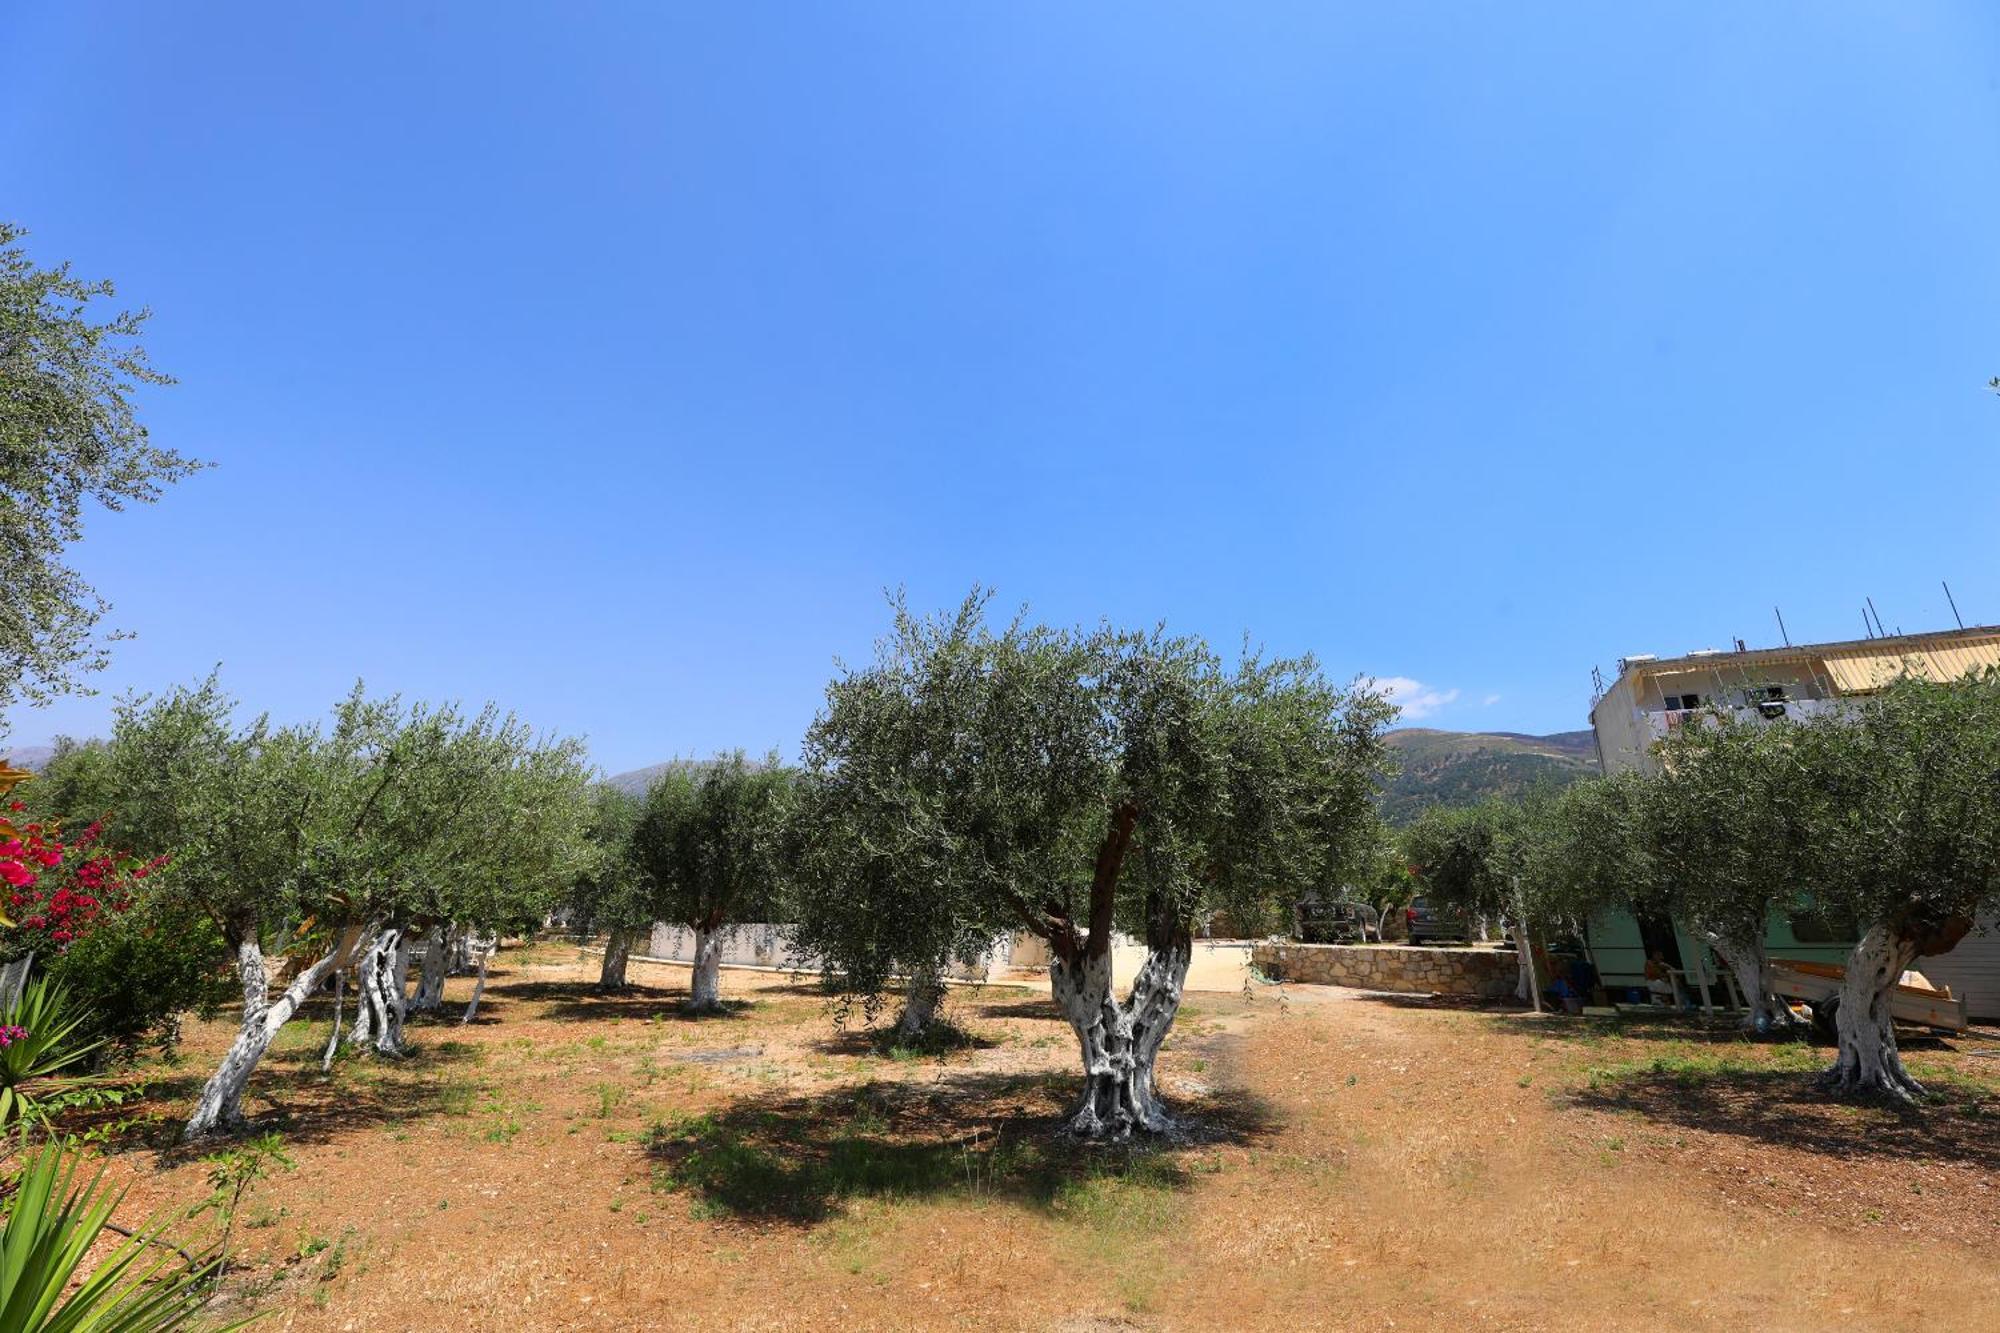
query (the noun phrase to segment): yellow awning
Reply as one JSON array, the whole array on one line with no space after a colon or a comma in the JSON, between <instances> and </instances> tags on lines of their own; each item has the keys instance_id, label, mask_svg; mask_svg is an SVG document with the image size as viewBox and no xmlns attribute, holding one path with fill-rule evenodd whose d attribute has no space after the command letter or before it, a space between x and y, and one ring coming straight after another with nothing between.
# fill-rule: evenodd
<instances>
[{"instance_id":1,"label":"yellow awning","mask_svg":"<svg viewBox=\"0 0 2000 1333\"><path fill-rule=\"evenodd\" d=\"M1887 652L1858 649L1828 654L1822 659L1838 690L1843 693L1863 693L1876 690L1906 673L1937 681L1952 681L1986 668L2000 666L2000 639Z\"/></svg>"}]
</instances>

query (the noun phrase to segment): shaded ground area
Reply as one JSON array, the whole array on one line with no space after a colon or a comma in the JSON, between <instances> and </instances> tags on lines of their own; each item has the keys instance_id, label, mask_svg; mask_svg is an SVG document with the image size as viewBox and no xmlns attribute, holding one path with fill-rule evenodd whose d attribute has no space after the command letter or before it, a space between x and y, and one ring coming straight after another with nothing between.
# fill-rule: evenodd
<instances>
[{"instance_id":1,"label":"shaded ground area","mask_svg":"<svg viewBox=\"0 0 2000 1333\"><path fill-rule=\"evenodd\" d=\"M1632 1027L1370 999L1327 988L1288 986L1194 996L1162 1056L1161 1087L1190 1132L1158 1150L1080 1148L1051 1131L1077 1080L1073 1039L1041 992L992 987L954 991L948 1012L972 1040L934 1053L895 1052L864 1033L836 1033L817 991L781 974L725 971L724 990L742 1005L721 1018L685 1018L686 968L634 964L634 990L602 997L573 947L503 954L475 1025L420 1024L411 1060L344 1059L322 1078L323 1010L287 1029L249 1099L258 1128L278 1131L296 1165L255 1185L237 1225L242 1251L233 1309L268 1308L271 1328L629 1329L634 1328L1541 1328L1993 1328L2000 1317L2000 1063L1955 1040L1911 1049L1910 1064L1943 1095L1920 1115L1819 1101L1809 1083L1824 1051L1756 1044L1680 1021ZM147 1095L98 1119L135 1206L185 1209L208 1196L207 1161L166 1145L229 1025L193 1026L184 1064L147 1071Z\"/></svg>"}]
</instances>

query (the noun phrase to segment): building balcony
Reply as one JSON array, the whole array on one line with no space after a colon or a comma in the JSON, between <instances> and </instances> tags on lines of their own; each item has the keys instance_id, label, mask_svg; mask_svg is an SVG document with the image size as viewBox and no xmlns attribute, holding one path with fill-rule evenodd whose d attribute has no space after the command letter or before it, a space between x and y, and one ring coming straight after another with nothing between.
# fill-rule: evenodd
<instances>
[{"instance_id":1,"label":"building balcony","mask_svg":"<svg viewBox=\"0 0 2000 1333\"><path fill-rule=\"evenodd\" d=\"M1726 710L1734 720L1749 722L1785 720L1800 721L1845 709L1845 701L1824 699L1798 699L1762 702L1754 706L1736 705ZM1663 740L1694 720L1709 714L1707 709L1638 710L1653 740Z\"/></svg>"}]
</instances>

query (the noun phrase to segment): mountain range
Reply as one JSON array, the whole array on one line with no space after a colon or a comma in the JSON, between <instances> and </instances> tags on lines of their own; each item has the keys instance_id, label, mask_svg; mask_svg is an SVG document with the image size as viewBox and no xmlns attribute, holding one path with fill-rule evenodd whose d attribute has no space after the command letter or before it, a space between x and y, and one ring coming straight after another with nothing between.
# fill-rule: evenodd
<instances>
[{"instance_id":1,"label":"mountain range","mask_svg":"<svg viewBox=\"0 0 2000 1333\"><path fill-rule=\"evenodd\" d=\"M8 747L0 745L0 761L17 768L39 771L53 755L53 747L45 745Z\"/></svg>"},{"instance_id":2,"label":"mountain range","mask_svg":"<svg viewBox=\"0 0 2000 1333\"><path fill-rule=\"evenodd\" d=\"M1389 732L1386 738L1400 762L1400 772L1383 787L1382 814L1391 824L1405 824L1430 805L1471 805L1489 797L1516 797L1540 785L1563 785L1599 772L1593 733L1587 730L1540 735L1506 732L1457 732L1426 728L1403 728ZM634 795L643 795L651 783L666 771L702 767L706 761L678 759L621 773L605 779L606 784Z\"/></svg>"},{"instance_id":3,"label":"mountain range","mask_svg":"<svg viewBox=\"0 0 2000 1333\"><path fill-rule=\"evenodd\" d=\"M1397 754L1402 770L1384 786L1381 805L1385 820L1396 825L1407 823L1428 806L1474 804L1489 797L1516 797L1540 785L1562 786L1599 772L1594 733L1586 730L1537 735L1507 732L1459 732L1422 728L1399 728L1385 737Z\"/></svg>"}]
</instances>

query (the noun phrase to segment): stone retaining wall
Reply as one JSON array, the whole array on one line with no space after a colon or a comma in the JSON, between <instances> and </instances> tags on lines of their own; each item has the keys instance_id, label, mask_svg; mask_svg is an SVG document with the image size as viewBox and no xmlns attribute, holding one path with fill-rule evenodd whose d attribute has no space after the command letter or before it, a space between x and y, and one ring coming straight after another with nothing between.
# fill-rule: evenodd
<instances>
[{"instance_id":1,"label":"stone retaining wall","mask_svg":"<svg viewBox=\"0 0 2000 1333\"><path fill-rule=\"evenodd\" d=\"M1463 947L1412 947L1397 945L1343 945L1309 944L1273 940L1254 944L1251 962L1264 974L1280 980L1409 993L1428 993L1482 999L1505 999L1515 994L1520 966L1513 950Z\"/></svg>"}]
</instances>

